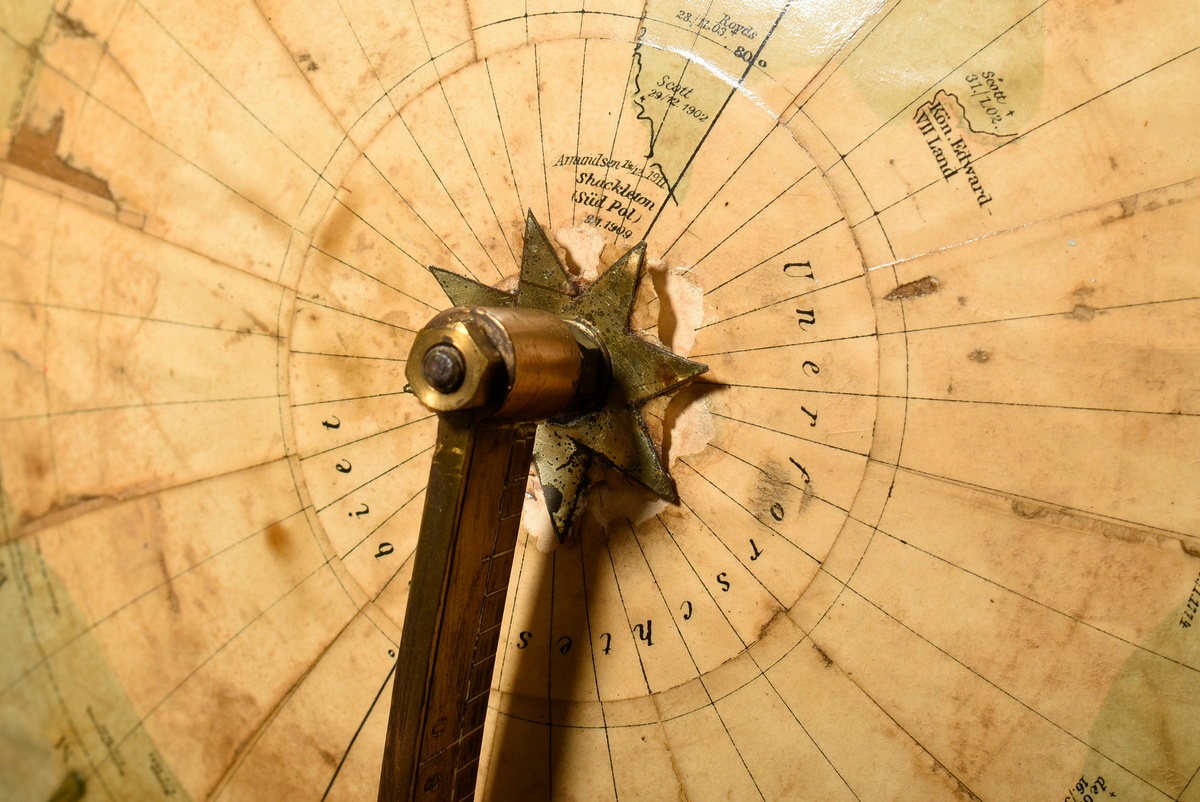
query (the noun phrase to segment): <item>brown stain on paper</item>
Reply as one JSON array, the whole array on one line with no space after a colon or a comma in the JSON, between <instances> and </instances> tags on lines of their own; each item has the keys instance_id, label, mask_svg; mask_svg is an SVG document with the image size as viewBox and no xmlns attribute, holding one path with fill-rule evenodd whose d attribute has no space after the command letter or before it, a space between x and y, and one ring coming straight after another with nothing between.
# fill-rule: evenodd
<instances>
[{"instance_id":1,"label":"brown stain on paper","mask_svg":"<svg viewBox=\"0 0 1200 802\"><path fill-rule=\"evenodd\" d=\"M895 301L927 296L936 292L940 289L941 283L935 276L927 276L922 278L900 285L887 294L884 299L890 301Z\"/></svg>"},{"instance_id":2,"label":"brown stain on paper","mask_svg":"<svg viewBox=\"0 0 1200 802\"><path fill-rule=\"evenodd\" d=\"M14 165L34 172L71 187L115 203L114 198L107 182L84 170L72 166L57 153L64 125L61 113L46 131L40 131L25 122L14 133L7 160Z\"/></svg>"}]
</instances>

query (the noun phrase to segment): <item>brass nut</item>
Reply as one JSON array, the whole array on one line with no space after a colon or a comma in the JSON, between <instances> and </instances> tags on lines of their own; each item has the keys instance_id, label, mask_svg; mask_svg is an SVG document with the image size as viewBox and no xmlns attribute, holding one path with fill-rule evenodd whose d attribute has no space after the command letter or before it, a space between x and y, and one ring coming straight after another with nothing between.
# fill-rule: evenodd
<instances>
[{"instance_id":1,"label":"brass nut","mask_svg":"<svg viewBox=\"0 0 1200 802\"><path fill-rule=\"evenodd\" d=\"M507 385L507 372L503 358L487 337L463 310L454 309L436 316L415 338L406 367L406 377L413 392L426 407L436 412L445 412L485 408L502 395ZM425 374L424 364L429 351L448 344L462 356L463 367L461 380L451 392L440 392Z\"/></svg>"}]
</instances>

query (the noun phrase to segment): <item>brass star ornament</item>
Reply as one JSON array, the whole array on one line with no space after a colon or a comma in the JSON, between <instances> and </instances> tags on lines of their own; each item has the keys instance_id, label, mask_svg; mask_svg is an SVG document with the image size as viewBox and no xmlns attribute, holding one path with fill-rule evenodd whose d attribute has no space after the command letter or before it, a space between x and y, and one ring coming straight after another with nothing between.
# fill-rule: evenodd
<instances>
[{"instance_id":1,"label":"brass star ornament","mask_svg":"<svg viewBox=\"0 0 1200 802\"><path fill-rule=\"evenodd\" d=\"M632 333L629 325L637 290L644 269L646 246L643 241L624 254L590 285L581 287L568 273L541 226L531 212L527 215L523 253L516 293L509 293L437 267L429 268L454 306L531 307L590 325L608 354L612 380L603 404L594 411L567 420L553 419L539 423L534 450L534 461L554 530L561 542L567 537L581 510L580 502L590 466L596 457L670 502L679 500L674 485L640 412L646 401L680 387L708 369L706 365L679 356Z\"/></svg>"}]
</instances>

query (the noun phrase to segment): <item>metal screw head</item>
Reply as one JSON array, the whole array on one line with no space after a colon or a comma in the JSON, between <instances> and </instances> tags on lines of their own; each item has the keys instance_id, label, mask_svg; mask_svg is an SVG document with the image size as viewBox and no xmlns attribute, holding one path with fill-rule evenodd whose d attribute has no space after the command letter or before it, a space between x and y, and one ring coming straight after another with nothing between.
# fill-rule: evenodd
<instances>
[{"instance_id":1,"label":"metal screw head","mask_svg":"<svg viewBox=\"0 0 1200 802\"><path fill-rule=\"evenodd\" d=\"M422 371L430 386L439 393L447 394L452 393L461 387L465 377L466 369L464 356L453 344L441 343L427 349L422 361Z\"/></svg>"},{"instance_id":2,"label":"metal screw head","mask_svg":"<svg viewBox=\"0 0 1200 802\"><path fill-rule=\"evenodd\" d=\"M504 360L476 321L478 315L469 308L455 308L436 315L414 338L405 372L408 382L419 401L431 411L440 412L479 410L499 402L497 393L505 388L507 375Z\"/></svg>"}]
</instances>

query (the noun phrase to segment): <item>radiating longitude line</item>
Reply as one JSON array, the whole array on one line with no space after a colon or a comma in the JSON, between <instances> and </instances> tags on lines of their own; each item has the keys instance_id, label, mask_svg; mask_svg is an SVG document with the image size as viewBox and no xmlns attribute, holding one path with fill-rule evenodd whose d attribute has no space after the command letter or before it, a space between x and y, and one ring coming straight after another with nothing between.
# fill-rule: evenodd
<instances>
[{"instance_id":1,"label":"radiating longitude line","mask_svg":"<svg viewBox=\"0 0 1200 802\"><path fill-rule=\"evenodd\" d=\"M785 342L768 345L732 349L721 351L694 352L689 355L690 359L701 360L707 357L723 356L790 348L825 345L860 340L876 339L878 335L873 331L865 333L818 339L792 342ZM703 376L696 381L705 382Z\"/></svg>"},{"instance_id":2,"label":"radiating longitude line","mask_svg":"<svg viewBox=\"0 0 1200 802\"><path fill-rule=\"evenodd\" d=\"M1132 529L1151 530L1168 534L1175 537L1193 541L1200 539L1198 535L1170 529L1158 525L1129 520L1093 510L1078 508L1042 498L1036 498L1012 491L987 486L957 478L918 469L898 463L892 463L872 458L872 462L914 475L935 479L954 485L978 491L993 496L1001 496L1029 503L1087 516L1100 520L1111 521Z\"/></svg>"},{"instance_id":3,"label":"radiating longitude line","mask_svg":"<svg viewBox=\"0 0 1200 802\"><path fill-rule=\"evenodd\" d=\"M690 155L676 180L676 184L682 181L688 170L710 134L717 124L726 108L737 92L744 84L746 79L758 60L763 50L792 4L792 0L786 0L779 14L763 37L757 48L738 81L736 86L731 89L720 107L713 115L713 120ZM660 218L666 207L664 202L647 227L644 236L648 237L650 232Z\"/></svg>"},{"instance_id":4,"label":"radiating longitude line","mask_svg":"<svg viewBox=\"0 0 1200 802\"><path fill-rule=\"evenodd\" d=\"M104 615L91 622L78 632L65 639L50 652L43 651L43 658L29 667L0 690L0 698L11 692L36 668L57 656L61 652L128 608L145 598L161 590L201 566L265 533L272 528L283 524L299 515L303 515L303 510L296 510L258 530L230 543L127 600Z\"/></svg>"},{"instance_id":5,"label":"radiating longitude line","mask_svg":"<svg viewBox=\"0 0 1200 802\"><path fill-rule=\"evenodd\" d=\"M399 113L395 106L387 89L379 75L374 63L364 46L360 37L344 7L341 0L335 0L339 11L346 23L347 27L355 41L371 74L379 88L382 95L392 108L394 115Z\"/></svg>"},{"instance_id":6,"label":"radiating longitude line","mask_svg":"<svg viewBox=\"0 0 1200 802\"><path fill-rule=\"evenodd\" d=\"M1122 89L1150 74L1192 54L1200 50L1199 45L1176 55L1159 64L1116 84L1045 120L1020 133L1016 134L976 157L971 161L979 162L1004 148L1023 141L1030 135L1045 127L1058 122L1074 112L1112 93ZM877 213L883 213L899 204L909 200L933 186L937 185L941 181L933 181L909 193L905 196L879 209ZM1055 219L1084 210L1077 209L1058 215Z\"/></svg>"},{"instance_id":7,"label":"radiating longitude line","mask_svg":"<svg viewBox=\"0 0 1200 802\"><path fill-rule=\"evenodd\" d=\"M1105 407L1047 403L1041 402L1024 402L978 399L941 398L911 395L904 397L909 400L933 403L962 404L1003 407L1016 407L1028 409L1041 409L1085 412L1108 413L1127 415L1154 415L1175 418L1186 418L1200 416L1200 412ZM900 396L879 394L878 398L900 398Z\"/></svg>"},{"instance_id":8,"label":"radiating longitude line","mask_svg":"<svg viewBox=\"0 0 1200 802\"><path fill-rule=\"evenodd\" d=\"M504 146L504 151L513 185L517 198L519 211L526 208L521 196L520 185L516 175L514 166L512 162L512 154L507 134L505 132L501 113L490 68L491 64L490 59L485 59L483 63L488 80L488 84L496 116L497 123Z\"/></svg>"},{"instance_id":9,"label":"radiating longitude line","mask_svg":"<svg viewBox=\"0 0 1200 802\"><path fill-rule=\"evenodd\" d=\"M609 537L604 537L605 548L612 573L614 583L617 593L620 606L626 621L625 633L633 640L633 626L628 607L625 601L612 549L612 545ZM640 650L634 640L634 653L637 657L647 695L653 694Z\"/></svg>"},{"instance_id":10,"label":"radiating longitude line","mask_svg":"<svg viewBox=\"0 0 1200 802\"><path fill-rule=\"evenodd\" d=\"M535 93L537 101L538 139L541 153L540 162L543 166L543 183L546 201L547 229L553 229L553 214L548 184L548 171L546 167L545 132L542 102L542 93L539 91ZM537 43L535 42L532 47L536 86L541 87L541 76L540 63Z\"/></svg>"},{"instance_id":11,"label":"radiating longitude line","mask_svg":"<svg viewBox=\"0 0 1200 802\"><path fill-rule=\"evenodd\" d=\"M439 311L435 306L424 300L413 295L401 288L389 283L365 270L354 265L314 244L309 248L378 284L433 311ZM424 268L420 261L406 252L395 243L390 240L354 210L339 201L339 203L362 222L403 253L415 266ZM314 303L319 303L315 298L297 294L297 300Z\"/></svg>"},{"instance_id":12,"label":"radiating longitude line","mask_svg":"<svg viewBox=\"0 0 1200 802\"><path fill-rule=\"evenodd\" d=\"M477 274L450 248L442 237L432 225L426 220L412 203L402 194L397 186L389 179L385 173L374 161L368 153L364 152L363 159L375 170L377 174L392 190L396 196L414 215L446 250L469 276L481 283ZM420 260L410 254L361 215L336 197L335 200L399 251L411 260L413 264L422 269L426 267Z\"/></svg>"},{"instance_id":13,"label":"radiating longitude line","mask_svg":"<svg viewBox=\"0 0 1200 802\"><path fill-rule=\"evenodd\" d=\"M605 744L615 801L619 799L608 720L600 684L599 673L596 660L596 640L592 627L591 597L588 592L587 585L588 562L585 557L585 540L581 535L578 539L581 585L580 592L584 610L584 615L588 639L588 650L593 672L593 678L601 720L601 725L604 731Z\"/></svg>"},{"instance_id":14,"label":"radiating longitude line","mask_svg":"<svg viewBox=\"0 0 1200 802\"><path fill-rule=\"evenodd\" d=\"M325 357L337 359L392 362L392 363L405 364L407 360L397 357L379 356L333 352L312 351L299 349L293 349L289 352L294 355L306 356Z\"/></svg>"},{"instance_id":15,"label":"radiating longitude line","mask_svg":"<svg viewBox=\"0 0 1200 802\"><path fill-rule=\"evenodd\" d=\"M547 787L553 794L554 782L554 706L552 702L554 698L553 680L554 676L553 665L554 644L549 640L553 638L554 628L554 608L556 574L558 550L556 550L550 554L550 603L548 607L548 638L546 662L546 686L545 690L547 702L546 710L547 742L546 759Z\"/></svg>"},{"instance_id":16,"label":"radiating longitude line","mask_svg":"<svg viewBox=\"0 0 1200 802\"><path fill-rule=\"evenodd\" d=\"M397 324L388 322L378 317L357 312L325 303L309 298L297 297L297 302L323 308L330 311L368 321L383 326L413 334L417 333L413 329ZM292 349L291 353L302 353L301 351ZM337 354L341 356L351 356L347 354ZM396 361L407 361L402 359Z\"/></svg>"},{"instance_id":17,"label":"radiating longitude line","mask_svg":"<svg viewBox=\"0 0 1200 802\"><path fill-rule=\"evenodd\" d=\"M760 588L773 602L779 608L785 610L786 606L774 593L751 569L745 562L717 533L710 524L682 499L679 504L684 509L712 535L715 542L720 544L728 554L732 558L753 578ZM688 468L697 473L689 464Z\"/></svg>"},{"instance_id":18,"label":"radiating longitude line","mask_svg":"<svg viewBox=\"0 0 1200 802\"><path fill-rule=\"evenodd\" d=\"M266 331L255 331L242 328L233 328L217 325L211 325L140 315L132 313L89 308L47 301L30 301L0 297L0 304L27 307L40 307L48 310L61 311L120 319L135 320L141 323L149 323L189 328L257 337L265 337L277 340L282 339L280 335ZM46 288L47 298L50 290Z\"/></svg>"},{"instance_id":19,"label":"radiating longitude line","mask_svg":"<svg viewBox=\"0 0 1200 802\"><path fill-rule=\"evenodd\" d=\"M457 117L447 95L442 74L433 56L425 30L421 22L414 3L410 3L420 33L431 58L430 62L438 78L437 84L472 170L478 180L479 186L499 231L503 234L505 229L499 215L485 186L483 180ZM520 263L512 249L507 237L501 237L508 250L514 264ZM504 274L495 263L486 247L485 251L502 279ZM464 214L462 216L482 248L482 243ZM458 208L457 200L451 196L451 201Z\"/></svg>"},{"instance_id":20,"label":"radiating longitude line","mask_svg":"<svg viewBox=\"0 0 1200 802\"><path fill-rule=\"evenodd\" d=\"M292 403L292 407L303 407L320 405L325 404L334 404L353 401L387 398L412 394L404 390L393 391L344 397L329 399L324 399Z\"/></svg>"},{"instance_id":21,"label":"radiating longitude line","mask_svg":"<svg viewBox=\"0 0 1200 802\"><path fill-rule=\"evenodd\" d=\"M320 563L316 568L285 591L276 599L252 617L239 629L195 666L170 690L159 700L149 707L127 732L116 739L116 746L121 747L139 729L143 728L147 720L180 690L200 671L220 655L229 646L274 608L285 600L297 589L321 572L329 568L329 562L325 561ZM320 659L340 636L341 631L330 641L297 681L297 686L304 679ZM296 686L292 687L278 702L284 703ZM275 710L263 717L264 724L271 719ZM103 765L111 760L111 752L99 764ZM352 615L346 625L355 619ZM230 766L231 773L237 769Z\"/></svg>"},{"instance_id":22,"label":"radiating longitude line","mask_svg":"<svg viewBox=\"0 0 1200 802\"><path fill-rule=\"evenodd\" d=\"M310 170L318 180L332 186L317 167L308 163L300 154L273 129L256 114L231 90L222 83L175 35L165 24L161 22L141 0L134 0L141 9L180 50L190 60L255 122L302 164ZM331 115L331 120L337 125L337 119ZM274 29L268 23L267 27L275 33ZM320 100L314 91L313 97ZM307 83L311 91L311 83Z\"/></svg>"},{"instance_id":23,"label":"radiating longitude line","mask_svg":"<svg viewBox=\"0 0 1200 802\"><path fill-rule=\"evenodd\" d=\"M386 515L383 520L376 525L346 552L339 557L344 560L352 554L365 542L373 536L389 522L393 517L406 508L418 497L426 490L423 486L399 506Z\"/></svg>"},{"instance_id":24,"label":"radiating longitude line","mask_svg":"<svg viewBox=\"0 0 1200 802\"><path fill-rule=\"evenodd\" d=\"M524 0L525 12L518 15L496 19L479 25L473 25L471 31L476 32L489 28L519 21L527 22L531 19L562 16L581 16L581 25L584 18L589 15L608 17L633 21L644 19L644 14L635 15L613 11L597 11L584 8L569 10L550 10L528 13L528 0ZM580 5L586 5L587 0L584 0ZM528 37L528 30L526 26L526 37Z\"/></svg>"},{"instance_id":25,"label":"radiating longitude line","mask_svg":"<svg viewBox=\"0 0 1200 802\"><path fill-rule=\"evenodd\" d=\"M653 580L655 589L672 619L675 630L679 633L681 642L693 667L696 676L701 679L700 685L704 691L710 707L720 724L725 735L761 799L765 799L757 780L748 765L737 742L730 731L707 686L703 681L703 676L686 638L684 637L672 605L668 602L652 566L637 535L635 527L627 521L632 541L636 544L644 562ZM741 640L734 629L735 635Z\"/></svg>"},{"instance_id":26,"label":"radiating longitude line","mask_svg":"<svg viewBox=\"0 0 1200 802\"><path fill-rule=\"evenodd\" d=\"M326 802L331 791L350 752L383 694L384 690L395 674L397 663L393 662L392 666L364 715L354 733L351 737L321 797L321 802Z\"/></svg>"},{"instance_id":27,"label":"radiating longitude line","mask_svg":"<svg viewBox=\"0 0 1200 802\"><path fill-rule=\"evenodd\" d=\"M788 251L822 234L843 222L848 222L843 218L839 218L789 244L783 248L754 264L750 265L733 276L712 287L705 288L705 296L709 296L725 286L738 281L750 275L757 268L777 258ZM791 300L808 295L822 288L835 286L850 281L863 279L860 274L846 278L840 279L830 284L821 285L785 300ZM725 318L715 322L721 322L731 318ZM709 323L699 328L713 324Z\"/></svg>"},{"instance_id":28,"label":"radiating longitude line","mask_svg":"<svg viewBox=\"0 0 1200 802\"><path fill-rule=\"evenodd\" d=\"M511 588L519 588L525 570L526 556L529 551L527 540L525 547L519 549L514 546L514 566L510 569L509 584L510 590L506 590L506 600L511 597ZM496 658L499 668L494 675L495 687L503 689L505 672L511 667L513 660L509 659L500 660L501 654L500 647L498 644ZM513 629L516 624L516 617L506 602L506 609L502 619L508 619L508 628L502 641L505 655L509 650L509 646L512 642L512 635ZM520 555L520 560L515 559L518 551Z\"/></svg>"},{"instance_id":29,"label":"radiating longitude line","mask_svg":"<svg viewBox=\"0 0 1200 802\"><path fill-rule=\"evenodd\" d=\"M851 391L759 385L729 381L722 381L715 385L725 388L736 388L819 395L819 396L919 401L933 403L968 404L987 406L1011 407L1136 415L1158 415L1175 418L1200 417L1200 412L1089 406L1046 403L963 398L947 398L889 393ZM744 423L742 419L729 418Z\"/></svg>"},{"instance_id":30,"label":"radiating longitude line","mask_svg":"<svg viewBox=\"0 0 1200 802\"><path fill-rule=\"evenodd\" d=\"M1007 317L965 321L899 329L880 333L872 332L834 337L718 351L691 354L691 358L736 354L801 346L814 346L869 338L900 337L925 332L1049 318L1057 318L1069 314L1070 310L1061 309L1053 311ZM1160 299L1092 307L1097 312L1105 312L1167 304L1200 301L1200 295L1173 299ZM814 289L797 297L810 295L846 282L839 282ZM793 298L763 306L749 313L762 311L778 304L794 300Z\"/></svg>"},{"instance_id":31,"label":"radiating longitude line","mask_svg":"<svg viewBox=\"0 0 1200 802\"><path fill-rule=\"evenodd\" d=\"M844 154L840 154L844 163L847 157L905 112L922 96L931 89L940 84L985 50L993 45L1018 26L1038 12L1046 5L1048 0L1044 0L1004 30L983 44L966 58L935 81L917 93L902 109L898 111L872 131L863 137L861 141ZM854 47L856 48L869 38L869 34ZM889 15L899 4L888 11ZM841 69L844 62L836 69Z\"/></svg>"},{"instance_id":32,"label":"radiating longitude line","mask_svg":"<svg viewBox=\"0 0 1200 802\"><path fill-rule=\"evenodd\" d=\"M34 420L49 420L77 415L117 412L147 408L158 408L212 404L237 403L278 399L287 396L276 394L266 394L262 395L207 399L188 399L150 402L146 401L140 403L102 407L67 409L51 412L36 413L0 418L0 423L7 423Z\"/></svg>"},{"instance_id":33,"label":"radiating longitude line","mask_svg":"<svg viewBox=\"0 0 1200 802\"><path fill-rule=\"evenodd\" d=\"M1111 756L1103 752L1095 745L1076 735L1006 689L974 669L966 663L909 626L853 587L847 582L842 589L856 596L896 624L975 677L980 681L1000 693L1011 701L1090 751L1109 761L1146 785L1169 799L1170 795L1150 781Z\"/></svg>"},{"instance_id":34,"label":"radiating longitude line","mask_svg":"<svg viewBox=\"0 0 1200 802\"><path fill-rule=\"evenodd\" d=\"M317 514L321 513L371 484L386 476L401 467L433 451L435 445L431 444L427 447L410 455L381 473L366 480L357 486L352 488L342 495L330 501L323 506L316 509Z\"/></svg>"},{"instance_id":35,"label":"radiating longitude line","mask_svg":"<svg viewBox=\"0 0 1200 802\"><path fill-rule=\"evenodd\" d=\"M584 94L585 76L587 72L587 52L589 40L584 39L579 78L579 100L577 112L576 139L574 154L577 164L579 159L584 105ZM578 204L573 201L571 208L571 224L576 226ZM580 13L580 30L582 30L584 15Z\"/></svg>"},{"instance_id":36,"label":"radiating longitude line","mask_svg":"<svg viewBox=\"0 0 1200 802\"><path fill-rule=\"evenodd\" d=\"M39 417L45 421L47 431L48 461L54 488L54 497L55 501L63 498L55 441L51 428L53 418L49 371L45 368L49 366L51 353L50 330L51 315L47 306L52 293L52 279L55 270L58 241L57 233L61 224L62 206L63 202L61 198L55 203L54 220L54 234L51 238L50 248L47 255L46 276L43 288L43 307L48 313L43 315L42 336L42 363L41 380L44 411Z\"/></svg>"},{"instance_id":37,"label":"radiating longitude line","mask_svg":"<svg viewBox=\"0 0 1200 802\"><path fill-rule=\"evenodd\" d=\"M739 500L735 498L708 476L682 458L679 459L682 463L719 493L739 508L755 523L761 525L764 533L778 537L817 565L821 564L821 559L810 553L804 548L772 528L760 522L756 516ZM747 461L711 442L709 446L736 459L749 465Z\"/></svg>"},{"instance_id":38,"label":"radiating longitude line","mask_svg":"<svg viewBox=\"0 0 1200 802\"><path fill-rule=\"evenodd\" d=\"M362 436L310 453L299 456L301 464L315 457L322 456L341 449L360 444L373 438L383 436L428 420L435 417L435 413L426 413L411 420L383 429L371 432Z\"/></svg>"},{"instance_id":39,"label":"radiating longitude line","mask_svg":"<svg viewBox=\"0 0 1200 802\"><path fill-rule=\"evenodd\" d=\"M1197 777L1200 776L1200 766L1193 773L1178 795L1175 798L1175 802L1180 802L1187 793L1188 789L1191 788Z\"/></svg>"},{"instance_id":40,"label":"radiating longitude line","mask_svg":"<svg viewBox=\"0 0 1200 802\"><path fill-rule=\"evenodd\" d=\"M868 458L868 452L855 450L847 447L834 445L825 441L775 428L768 425L713 412L714 417L720 418L791 439L797 441L827 448L834 451L857 457Z\"/></svg>"}]
</instances>

